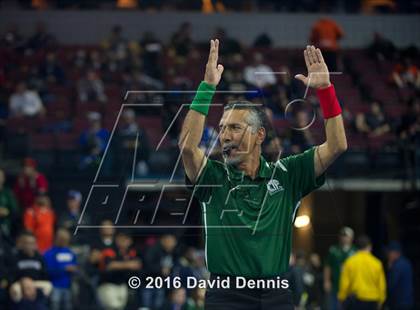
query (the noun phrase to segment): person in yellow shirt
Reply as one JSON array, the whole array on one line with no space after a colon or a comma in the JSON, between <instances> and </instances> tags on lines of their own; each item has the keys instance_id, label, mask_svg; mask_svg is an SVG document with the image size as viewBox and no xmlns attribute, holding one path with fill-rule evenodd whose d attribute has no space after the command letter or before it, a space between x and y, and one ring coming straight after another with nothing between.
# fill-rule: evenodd
<instances>
[{"instance_id":1,"label":"person in yellow shirt","mask_svg":"<svg viewBox=\"0 0 420 310\"><path fill-rule=\"evenodd\" d=\"M371 254L372 245L369 237L364 235L359 237L357 244L359 249L354 255L350 257L344 262L340 278L338 298L343 305L343 309L371 310L376 310L380 308L386 299L386 283L383 265L380 260Z\"/></svg>"}]
</instances>

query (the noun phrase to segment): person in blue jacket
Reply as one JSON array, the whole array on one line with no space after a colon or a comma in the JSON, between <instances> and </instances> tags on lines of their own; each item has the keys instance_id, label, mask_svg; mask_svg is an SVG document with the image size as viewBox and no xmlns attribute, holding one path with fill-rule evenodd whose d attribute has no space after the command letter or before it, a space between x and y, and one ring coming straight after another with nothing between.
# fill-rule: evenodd
<instances>
[{"instance_id":1,"label":"person in blue jacket","mask_svg":"<svg viewBox=\"0 0 420 310\"><path fill-rule=\"evenodd\" d=\"M410 262L402 253L401 246L398 242L394 241L387 246L388 271L387 288L388 286L387 303L390 310L406 310L413 309L413 270Z\"/></svg>"},{"instance_id":2,"label":"person in blue jacket","mask_svg":"<svg viewBox=\"0 0 420 310\"><path fill-rule=\"evenodd\" d=\"M69 247L71 236L68 230L61 228L57 230L54 246L44 254L44 258L49 276L53 286L53 290L51 296L51 310L58 310L60 309L71 310L72 306L71 283L73 274L77 271L77 265L76 256Z\"/></svg>"}]
</instances>

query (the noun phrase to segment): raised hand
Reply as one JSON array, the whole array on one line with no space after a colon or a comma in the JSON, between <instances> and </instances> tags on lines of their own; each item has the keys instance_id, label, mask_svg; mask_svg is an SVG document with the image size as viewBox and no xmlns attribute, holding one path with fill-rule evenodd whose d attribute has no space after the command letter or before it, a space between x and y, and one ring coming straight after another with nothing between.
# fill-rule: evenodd
<instances>
[{"instance_id":1,"label":"raised hand","mask_svg":"<svg viewBox=\"0 0 420 310\"><path fill-rule=\"evenodd\" d=\"M208 61L206 65L206 69L204 79L205 82L214 86L217 86L220 81L224 68L221 64L217 64L218 58L219 44L219 40L217 39L215 40L211 40L210 43L210 51Z\"/></svg>"},{"instance_id":2,"label":"raised hand","mask_svg":"<svg viewBox=\"0 0 420 310\"><path fill-rule=\"evenodd\" d=\"M300 80L307 86L319 89L320 88L325 88L331 85L329 72L326 64L321 53L320 49L313 46L308 46L304 51L304 57L308 72L308 77L301 74L296 75L295 78Z\"/></svg>"}]
</instances>

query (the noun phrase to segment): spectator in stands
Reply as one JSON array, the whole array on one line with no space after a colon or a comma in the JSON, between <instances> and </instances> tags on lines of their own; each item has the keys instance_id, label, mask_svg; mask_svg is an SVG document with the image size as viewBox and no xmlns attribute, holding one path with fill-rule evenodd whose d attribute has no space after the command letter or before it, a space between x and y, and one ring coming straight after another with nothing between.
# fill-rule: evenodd
<instances>
[{"instance_id":1,"label":"spectator in stands","mask_svg":"<svg viewBox=\"0 0 420 310\"><path fill-rule=\"evenodd\" d=\"M39 75L43 80L54 84L63 85L65 78L64 70L57 60L56 55L54 52L48 52L46 56L45 61L39 66L38 71Z\"/></svg>"},{"instance_id":2,"label":"spectator in stands","mask_svg":"<svg viewBox=\"0 0 420 310\"><path fill-rule=\"evenodd\" d=\"M203 288L198 287L193 290L193 291L191 295L187 300L187 310L204 310L205 298L205 293L207 291Z\"/></svg>"},{"instance_id":3,"label":"spectator in stands","mask_svg":"<svg viewBox=\"0 0 420 310\"><path fill-rule=\"evenodd\" d=\"M403 115L400 120L398 125L397 132L400 138L400 141L405 144L404 147L412 146L412 149L416 150L415 149L420 146L420 99L415 97L408 101L407 106L407 111Z\"/></svg>"},{"instance_id":4,"label":"spectator in stands","mask_svg":"<svg viewBox=\"0 0 420 310\"><path fill-rule=\"evenodd\" d=\"M77 68L81 70L86 69L89 63L88 54L87 56L87 51L83 49L80 49L76 51L74 56L72 58L72 64ZM94 65L91 65L96 71L97 69Z\"/></svg>"},{"instance_id":5,"label":"spectator in stands","mask_svg":"<svg viewBox=\"0 0 420 310\"><path fill-rule=\"evenodd\" d=\"M5 186L5 175L4 171L0 168L0 235L7 239L12 239L12 226L13 222L16 218L19 212L19 209L14 194L11 189Z\"/></svg>"},{"instance_id":6,"label":"spectator in stands","mask_svg":"<svg viewBox=\"0 0 420 310\"><path fill-rule=\"evenodd\" d=\"M107 101L107 97L105 93L105 88L103 82L98 75L94 70L88 70L85 77L84 77L77 82L77 87L79 99L81 102L92 101L98 101L103 103Z\"/></svg>"},{"instance_id":7,"label":"spectator in stands","mask_svg":"<svg viewBox=\"0 0 420 310\"><path fill-rule=\"evenodd\" d=\"M282 73L279 76L279 80L278 87L279 89L284 91L287 98L287 104L288 102L298 98L301 98L301 94L305 92L301 85L296 78L291 78L292 76L289 67L285 65L281 65L278 71ZM286 106L283 106L283 112L285 107Z\"/></svg>"},{"instance_id":8,"label":"spectator in stands","mask_svg":"<svg viewBox=\"0 0 420 310\"><path fill-rule=\"evenodd\" d=\"M310 43L316 46L322 50L323 57L330 71L337 71L338 69L337 63L338 57L339 46L338 41L343 37L344 33L342 29L334 20L327 18L320 18L313 26L311 32L310 39Z\"/></svg>"},{"instance_id":9,"label":"spectator in stands","mask_svg":"<svg viewBox=\"0 0 420 310\"><path fill-rule=\"evenodd\" d=\"M79 63L80 61L80 64L82 68L86 66L87 66L91 69L97 72L102 72L105 68L104 59L104 55L97 50L90 50L88 57L84 51L79 53L77 53L76 58Z\"/></svg>"},{"instance_id":10,"label":"spectator in stands","mask_svg":"<svg viewBox=\"0 0 420 310\"><path fill-rule=\"evenodd\" d=\"M399 120L396 132L399 138L397 141L404 159L404 166L407 178L413 179L420 174L420 169L418 164L416 164L420 159L420 153L416 150L420 149L420 100L416 97L414 97L407 102L407 107L406 111Z\"/></svg>"},{"instance_id":11,"label":"spectator in stands","mask_svg":"<svg viewBox=\"0 0 420 310\"><path fill-rule=\"evenodd\" d=\"M264 56L260 53L256 52L253 56L253 63L245 67L243 72L245 81L252 86L257 87L262 89L276 84L277 80L275 75L271 67L265 64L264 63Z\"/></svg>"},{"instance_id":12,"label":"spectator in stands","mask_svg":"<svg viewBox=\"0 0 420 310\"><path fill-rule=\"evenodd\" d=\"M371 254L372 246L369 237L362 235L357 240L358 251L344 262L340 277L338 299L344 305L345 309L380 309L385 301L386 297L386 283L383 265L380 260Z\"/></svg>"},{"instance_id":13,"label":"spectator in stands","mask_svg":"<svg viewBox=\"0 0 420 310\"><path fill-rule=\"evenodd\" d=\"M310 260L308 260L304 252L299 250L295 253L291 269L290 278L295 305L300 308L309 309L317 309L323 304L322 293L322 276L321 262L319 256L313 252L310 256Z\"/></svg>"},{"instance_id":14,"label":"spectator in stands","mask_svg":"<svg viewBox=\"0 0 420 310\"><path fill-rule=\"evenodd\" d=\"M302 250L299 250L291 254L289 265L290 269L287 276L289 281L290 288L293 293L293 302L295 306L300 306L303 300L303 296L306 295L304 284L304 271L306 267L306 263L305 254Z\"/></svg>"},{"instance_id":15,"label":"spectator in stands","mask_svg":"<svg viewBox=\"0 0 420 310\"><path fill-rule=\"evenodd\" d=\"M39 49L53 47L56 43L56 38L50 33L48 33L45 25L43 22L39 22L36 26L35 29L35 33L29 38L28 39L26 44L27 52L31 52L35 51Z\"/></svg>"},{"instance_id":16,"label":"spectator in stands","mask_svg":"<svg viewBox=\"0 0 420 310\"><path fill-rule=\"evenodd\" d=\"M263 144L263 153L266 159L274 162L278 160L284 150L283 147L283 139L279 135L277 126L275 126L273 117L274 115L271 109L266 109L267 122L265 126L266 130L266 138Z\"/></svg>"},{"instance_id":17,"label":"spectator in stands","mask_svg":"<svg viewBox=\"0 0 420 310\"><path fill-rule=\"evenodd\" d=\"M37 164L35 160L31 158L25 158L23 162L23 168L17 178L14 188L15 197L18 199L19 204L24 210L29 207L33 205L36 195L48 192L48 187L49 187L47 179L44 174L43 174L37 170Z\"/></svg>"},{"instance_id":18,"label":"spectator in stands","mask_svg":"<svg viewBox=\"0 0 420 310\"><path fill-rule=\"evenodd\" d=\"M82 195L79 191L75 190L69 190L67 194L67 198L66 203L67 207L62 214L59 215L58 226L65 228L72 232L74 232L78 224L81 214L81 209ZM86 225L90 223L90 218L88 214L84 214L82 219L82 223Z\"/></svg>"},{"instance_id":19,"label":"spectator in stands","mask_svg":"<svg viewBox=\"0 0 420 310\"><path fill-rule=\"evenodd\" d=\"M413 273L413 269L410 262L402 253L401 245L398 242L394 241L388 245L387 250L388 271L387 284L387 305L390 310L406 310L413 309L414 304Z\"/></svg>"},{"instance_id":20,"label":"spectator in stands","mask_svg":"<svg viewBox=\"0 0 420 310\"><path fill-rule=\"evenodd\" d=\"M13 24L8 27L8 28L6 32L4 33L0 39L1 46L2 46L14 49L20 49L23 47L24 43L24 38L21 34L17 25Z\"/></svg>"},{"instance_id":21,"label":"spectator in stands","mask_svg":"<svg viewBox=\"0 0 420 310\"><path fill-rule=\"evenodd\" d=\"M233 69L227 69L223 72L225 72L223 80L223 84L224 84L226 89L230 91L234 91L238 92L247 90L247 84L244 78L243 72L236 68L231 68ZM240 97L241 98L230 96L228 96L227 99L228 102L234 100L245 100L244 96Z\"/></svg>"},{"instance_id":22,"label":"spectator in stands","mask_svg":"<svg viewBox=\"0 0 420 310\"><path fill-rule=\"evenodd\" d=\"M176 257L175 252L177 244L177 240L175 236L170 234L164 234L157 243L146 250L144 257L145 273L153 277L166 277L171 275L172 269L176 262ZM164 304L165 288L147 288L142 290L142 296L143 306L149 308L158 309Z\"/></svg>"},{"instance_id":23,"label":"spectator in stands","mask_svg":"<svg viewBox=\"0 0 420 310\"><path fill-rule=\"evenodd\" d=\"M108 54L112 54L112 57L115 57L117 61L123 60L127 57L128 49L128 42L126 38L124 37L123 33L123 29L121 25L114 25L108 38L104 40L102 44L105 49L108 53Z\"/></svg>"},{"instance_id":24,"label":"spectator in stands","mask_svg":"<svg viewBox=\"0 0 420 310\"><path fill-rule=\"evenodd\" d=\"M53 243L54 233L54 227L56 219L55 213L51 206L51 202L48 196L42 194L38 195L33 206L26 209L23 218L24 228L33 233L36 238L39 251L43 253L51 247Z\"/></svg>"},{"instance_id":25,"label":"spectator in stands","mask_svg":"<svg viewBox=\"0 0 420 310\"><path fill-rule=\"evenodd\" d=\"M311 131L306 128L311 122L308 115L307 111L298 111L296 114L296 122L295 129L291 129L291 135L290 139L291 145L291 150L294 155L300 153L314 144L314 139L313 139Z\"/></svg>"},{"instance_id":26,"label":"spectator in stands","mask_svg":"<svg viewBox=\"0 0 420 310\"><path fill-rule=\"evenodd\" d=\"M142 263L136 251L132 245L133 242L131 236L122 232L117 232L115 239L115 247L105 249L102 251L100 263L100 284L98 288L98 297L101 303L106 310L111 310L124 309L128 300L128 289L127 282L129 278L139 272L142 267Z\"/></svg>"},{"instance_id":27,"label":"spectator in stands","mask_svg":"<svg viewBox=\"0 0 420 310\"><path fill-rule=\"evenodd\" d=\"M369 112L365 114L360 113L356 115L355 123L357 131L360 133L366 134L370 137L376 137L381 136L391 131L391 127L383 109L382 105L377 100L371 103Z\"/></svg>"},{"instance_id":28,"label":"spectator in stands","mask_svg":"<svg viewBox=\"0 0 420 310\"><path fill-rule=\"evenodd\" d=\"M169 44L170 54L174 54L181 63L188 55L193 47L193 41L191 37L192 26L189 22L185 22L180 25L177 31L173 34Z\"/></svg>"},{"instance_id":29,"label":"spectator in stands","mask_svg":"<svg viewBox=\"0 0 420 310\"><path fill-rule=\"evenodd\" d=\"M25 310L29 309L38 310L48 310L48 297L51 293L52 287L51 283L47 282L37 282L30 278L24 276L19 282L20 287L21 287L20 291L12 290L10 295L12 302L13 309L18 310Z\"/></svg>"},{"instance_id":30,"label":"spectator in stands","mask_svg":"<svg viewBox=\"0 0 420 310\"><path fill-rule=\"evenodd\" d=\"M271 48L273 44L271 37L266 33L260 33L256 38L253 44L253 47L258 48Z\"/></svg>"},{"instance_id":31,"label":"spectator in stands","mask_svg":"<svg viewBox=\"0 0 420 310\"><path fill-rule=\"evenodd\" d=\"M219 54L222 57L239 55L241 54L243 49L239 41L229 36L228 35L226 29L225 29L221 27L217 27L213 36L212 37L219 39L219 41L224 43L220 45Z\"/></svg>"},{"instance_id":32,"label":"spectator in stands","mask_svg":"<svg viewBox=\"0 0 420 310\"><path fill-rule=\"evenodd\" d=\"M16 87L16 92L11 95L9 102L9 115L12 117L30 117L41 116L45 114L45 109L41 100L37 92L27 89L26 82L19 82Z\"/></svg>"},{"instance_id":33,"label":"spectator in stands","mask_svg":"<svg viewBox=\"0 0 420 310\"><path fill-rule=\"evenodd\" d=\"M391 80L399 89L403 89L407 87L411 87L412 88L418 90L420 89L420 71L417 65L412 62L410 58L404 58L403 62L396 64L391 74Z\"/></svg>"},{"instance_id":34,"label":"spectator in stands","mask_svg":"<svg viewBox=\"0 0 420 310\"><path fill-rule=\"evenodd\" d=\"M51 285L48 280L48 276L45 265L45 262L43 258L39 253L37 247L36 240L33 234L27 231L23 231L17 238L16 247L12 254L6 258L6 265L9 271L10 294L12 298L22 296L22 289L20 280L23 278L31 278L36 284L45 285Z\"/></svg>"},{"instance_id":35,"label":"spectator in stands","mask_svg":"<svg viewBox=\"0 0 420 310\"><path fill-rule=\"evenodd\" d=\"M349 227L343 227L339 233L339 241L338 245L334 245L329 248L327 259L326 258L324 269L324 289L328 297L327 301L330 309L336 310L339 307L337 294L338 294L340 280L340 276L342 265L347 258L356 253L356 249L353 245L354 231Z\"/></svg>"},{"instance_id":36,"label":"spectator in stands","mask_svg":"<svg viewBox=\"0 0 420 310\"><path fill-rule=\"evenodd\" d=\"M72 309L72 297L71 290L72 276L78 269L75 253L69 248L71 237L70 232L63 228L57 230L54 246L45 253L44 257L49 277L53 285L53 290L51 296L51 310L57 310L64 309L68 310Z\"/></svg>"},{"instance_id":37,"label":"spectator in stands","mask_svg":"<svg viewBox=\"0 0 420 310\"><path fill-rule=\"evenodd\" d=\"M198 254L196 249L193 247L187 247L179 258L178 262L174 267L172 271L172 276L176 276L180 277L181 283L183 287L187 287L187 282L189 277L193 277L198 280L206 278L202 271L199 267L199 262L197 258Z\"/></svg>"},{"instance_id":38,"label":"spectator in stands","mask_svg":"<svg viewBox=\"0 0 420 310\"><path fill-rule=\"evenodd\" d=\"M171 290L170 294L169 299L164 305L161 309L164 310L186 310L188 309L187 304L187 300L186 289L183 287L182 287ZM198 308L192 308L195 309L200 309Z\"/></svg>"},{"instance_id":39,"label":"spectator in stands","mask_svg":"<svg viewBox=\"0 0 420 310\"><path fill-rule=\"evenodd\" d=\"M384 36L377 32L376 33L375 31L374 36L372 43L368 46L367 51L370 57L374 58L377 61L384 61L386 60L391 61L395 58L397 50L396 49L395 45L388 39L384 37Z\"/></svg>"},{"instance_id":40,"label":"spectator in stands","mask_svg":"<svg viewBox=\"0 0 420 310\"><path fill-rule=\"evenodd\" d=\"M122 125L118 129L118 140L121 144L123 154L133 154L137 143L137 155L136 159L138 160L136 170L140 176L144 176L148 174L149 168L149 163L150 148L149 139L146 131L140 128L136 120L136 115L134 109L124 109L124 111L122 114ZM138 142L136 140L138 134Z\"/></svg>"},{"instance_id":41,"label":"spectator in stands","mask_svg":"<svg viewBox=\"0 0 420 310\"><path fill-rule=\"evenodd\" d=\"M101 114L97 112L89 112L87 116L89 122L88 127L81 135L79 139L79 143L81 147L83 155L82 160L80 166L82 169L87 167L99 161L101 156L105 150L109 137L109 133L107 129L102 128L101 118Z\"/></svg>"},{"instance_id":42,"label":"spectator in stands","mask_svg":"<svg viewBox=\"0 0 420 310\"><path fill-rule=\"evenodd\" d=\"M100 222L100 232L99 236L96 240L92 240L91 245L91 251L89 259L90 263L94 269L98 268L101 258L101 254L103 250L113 248L114 246L115 229L114 226L113 221L107 219Z\"/></svg>"},{"instance_id":43,"label":"spectator in stands","mask_svg":"<svg viewBox=\"0 0 420 310\"><path fill-rule=\"evenodd\" d=\"M323 273L320 256L316 253L311 253L309 257L307 268L306 272L304 276L304 282L308 296L307 299L307 306L312 309L319 309L324 303L324 296L322 286L323 288Z\"/></svg>"},{"instance_id":44,"label":"spectator in stands","mask_svg":"<svg viewBox=\"0 0 420 310\"><path fill-rule=\"evenodd\" d=\"M277 85L277 86L273 88L273 93L272 91L271 97L267 98L266 103L267 101L267 106L277 118L284 118L287 105L288 105L291 100L289 98L287 87L283 87L281 83ZM280 82L282 78L282 75L279 76Z\"/></svg>"},{"instance_id":45,"label":"spectator in stands","mask_svg":"<svg viewBox=\"0 0 420 310\"><path fill-rule=\"evenodd\" d=\"M162 80L162 67L160 63L160 58L163 52L163 44L158 40L153 32L145 32L140 42L140 46L142 47L143 67L144 73L152 78Z\"/></svg>"}]
</instances>

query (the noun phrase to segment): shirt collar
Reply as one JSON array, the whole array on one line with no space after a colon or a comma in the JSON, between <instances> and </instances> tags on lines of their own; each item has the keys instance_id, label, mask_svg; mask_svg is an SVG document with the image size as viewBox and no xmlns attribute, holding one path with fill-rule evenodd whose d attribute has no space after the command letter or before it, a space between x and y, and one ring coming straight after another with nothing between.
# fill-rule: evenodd
<instances>
[{"instance_id":1,"label":"shirt collar","mask_svg":"<svg viewBox=\"0 0 420 310\"><path fill-rule=\"evenodd\" d=\"M260 159L259 169L257 177L262 178L270 178L271 176L271 170L270 166L263 156L261 154ZM234 180L242 180L245 175L245 172L237 168L233 165L229 165L225 164L225 168L227 172L229 179Z\"/></svg>"}]
</instances>

